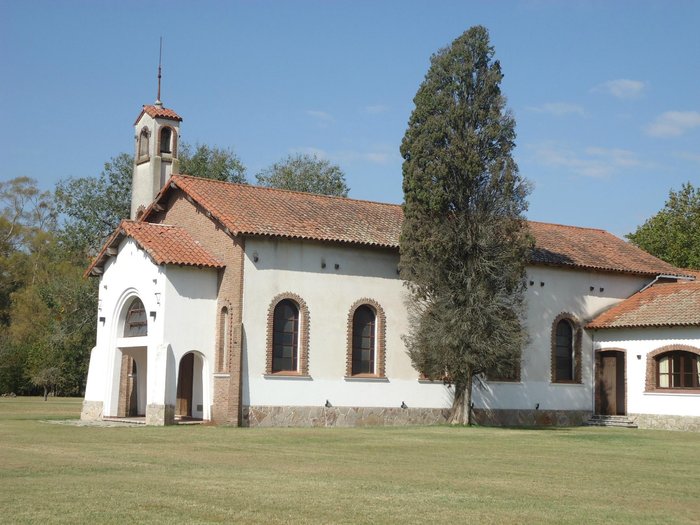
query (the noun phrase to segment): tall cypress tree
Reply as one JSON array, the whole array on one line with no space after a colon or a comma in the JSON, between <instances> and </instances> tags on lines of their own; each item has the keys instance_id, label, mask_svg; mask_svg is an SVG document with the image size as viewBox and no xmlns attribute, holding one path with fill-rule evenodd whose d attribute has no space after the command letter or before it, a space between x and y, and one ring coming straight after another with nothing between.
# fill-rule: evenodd
<instances>
[{"instance_id":1,"label":"tall cypress tree","mask_svg":"<svg viewBox=\"0 0 700 525\"><path fill-rule=\"evenodd\" d=\"M515 144L515 121L506 106L499 87L503 76L485 27L477 26L467 31L446 48L433 55L430 68L414 99L415 107L400 149L403 157L404 222L400 240L402 277L407 281L412 296L413 314L412 329L405 339L414 367L429 377L442 379L454 387L451 423L471 423L471 395L474 378L480 374L509 375L520 363L520 351L527 337L523 327L525 262L532 243L523 214L527 207L528 184L520 175L511 154Z\"/></svg>"}]
</instances>

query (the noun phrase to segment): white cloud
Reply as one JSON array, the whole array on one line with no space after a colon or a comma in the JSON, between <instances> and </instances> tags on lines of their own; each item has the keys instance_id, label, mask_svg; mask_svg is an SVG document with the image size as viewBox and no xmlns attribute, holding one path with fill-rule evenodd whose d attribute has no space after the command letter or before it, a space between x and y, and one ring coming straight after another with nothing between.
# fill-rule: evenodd
<instances>
[{"instance_id":1,"label":"white cloud","mask_svg":"<svg viewBox=\"0 0 700 525\"><path fill-rule=\"evenodd\" d=\"M389 110L389 107L385 105L379 104L375 105L371 105L365 106L364 111L365 113L372 114L376 114L383 113Z\"/></svg>"},{"instance_id":2,"label":"white cloud","mask_svg":"<svg viewBox=\"0 0 700 525\"><path fill-rule=\"evenodd\" d=\"M569 114L576 114L581 116L585 116L585 111L582 106L575 104L563 102L549 102L551 103L546 103L539 106L533 106L525 108L534 112L551 114L555 116L563 116Z\"/></svg>"},{"instance_id":3,"label":"white cloud","mask_svg":"<svg viewBox=\"0 0 700 525\"><path fill-rule=\"evenodd\" d=\"M621 171L635 167L641 168L650 166L637 158L634 152L628 150L612 148L589 147L580 152L553 142L547 142L534 146L534 153L535 161L544 165L566 169L580 176L601 178L611 176Z\"/></svg>"},{"instance_id":4,"label":"white cloud","mask_svg":"<svg viewBox=\"0 0 700 525\"><path fill-rule=\"evenodd\" d=\"M334 121L333 116L329 113L324 111L318 110L307 110L305 113L315 119L321 127L326 127L330 123Z\"/></svg>"},{"instance_id":5,"label":"white cloud","mask_svg":"<svg viewBox=\"0 0 700 525\"><path fill-rule=\"evenodd\" d=\"M646 134L657 137L670 137L679 136L692 129L700 126L700 112L692 111L680 112L682 111L669 111L662 114L653 122L646 127Z\"/></svg>"},{"instance_id":6,"label":"white cloud","mask_svg":"<svg viewBox=\"0 0 700 525\"><path fill-rule=\"evenodd\" d=\"M625 79L617 79L605 82L594 87L592 91L597 92L602 92L607 93L619 99L630 99L639 98L646 87L646 82L637 80Z\"/></svg>"}]
</instances>

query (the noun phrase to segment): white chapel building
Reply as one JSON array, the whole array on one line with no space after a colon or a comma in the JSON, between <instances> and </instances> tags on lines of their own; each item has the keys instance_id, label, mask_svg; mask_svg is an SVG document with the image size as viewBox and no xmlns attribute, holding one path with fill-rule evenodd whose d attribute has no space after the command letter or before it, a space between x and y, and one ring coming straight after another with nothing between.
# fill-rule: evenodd
<instances>
[{"instance_id":1,"label":"white chapel building","mask_svg":"<svg viewBox=\"0 0 700 525\"><path fill-rule=\"evenodd\" d=\"M444 422L453 397L449 386L422 378L412 366L401 337L408 332L407 290L398 273L401 206L213 181L178 174L178 140L181 117L158 103L144 107L135 123L136 137L131 216L112 234L86 273L99 278L96 344L91 353L82 419L137 418L156 426L194 419L241 426L323 426L427 424ZM527 271L526 323L530 335L517 375L509 380L475 382L473 395L475 419L484 425L578 425L594 416L622 416L641 427L700 430L700 283L693 272L676 268L602 230L533 222L529 225L536 242Z\"/></svg>"}]
</instances>

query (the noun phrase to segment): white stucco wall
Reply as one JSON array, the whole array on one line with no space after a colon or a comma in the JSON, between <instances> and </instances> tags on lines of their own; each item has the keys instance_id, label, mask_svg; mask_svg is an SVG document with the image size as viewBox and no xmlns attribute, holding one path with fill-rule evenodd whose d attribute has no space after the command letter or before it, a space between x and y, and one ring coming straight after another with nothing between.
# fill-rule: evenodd
<instances>
[{"instance_id":1,"label":"white stucco wall","mask_svg":"<svg viewBox=\"0 0 700 525\"><path fill-rule=\"evenodd\" d=\"M243 404L271 406L321 406L328 400L335 406L399 407L403 401L410 407L448 407L451 402L450 392L441 384L419 383L417 373L412 367L401 338L407 331L407 318L404 303L406 291L397 274L398 255L392 251L362 249L308 242L256 239L248 238L245 247L243 324L245 333L243 353ZM309 379L265 376L266 358L267 312L274 297L285 292L297 294L307 303L310 317L309 358ZM350 307L361 298L369 298L378 302L386 314L386 380L360 379L346 379L347 324ZM254 253L259 261L253 262Z\"/></svg>"},{"instance_id":2,"label":"white stucco wall","mask_svg":"<svg viewBox=\"0 0 700 525\"><path fill-rule=\"evenodd\" d=\"M700 327L685 328L675 328L613 329L597 330L593 335L596 349L616 348L625 350L625 361L627 412L633 414L648 414L690 416L700 416L700 391L696 394L685 392L645 392L645 384L648 353L663 347L673 345L687 345L700 349Z\"/></svg>"},{"instance_id":3,"label":"white stucco wall","mask_svg":"<svg viewBox=\"0 0 700 525\"><path fill-rule=\"evenodd\" d=\"M136 359L140 394L138 401L139 412L144 413L147 404L175 404L177 367L182 356L189 351L198 351L206 377L202 385L195 384L195 391L199 393L192 406L203 405L201 417L208 418L211 401L211 379L208 373L208 364L213 360L217 275L215 270L157 266L133 240L127 238L120 243L117 255L106 262L99 286L96 346L92 352L85 397L85 401L103 401L103 415L112 416L117 414L122 351ZM148 336L123 338L123 326L126 309L134 297L140 298L147 312Z\"/></svg>"},{"instance_id":4,"label":"white stucco wall","mask_svg":"<svg viewBox=\"0 0 700 525\"><path fill-rule=\"evenodd\" d=\"M401 336L407 333L406 290L396 272L399 257L393 252L290 241L247 239L246 244L243 321L245 331L243 401L244 405L322 405L327 398L334 406L398 406L403 401L410 406L436 408L450 406L451 392L440 384L419 382L417 373L412 367ZM527 318L530 342L524 350L520 383L497 382L483 383L474 389L475 408L533 410L538 403L541 410L593 410L594 355L593 342L585 331L582 340L582 382L578 384L559 384L551 382L551 330L554 319L561 313L573 314L582 325L607 308L638 291L650 280L632 276L567 270L551 267L528 267ZM267 313L273 298L283 292L295 293L304 299L310 311L309 379L265 376ZM347 317L351 305L363 296L378 301L386 313L386 382L345 379ZM259 262L252 262L255 254Z\"/></svg>"},{"instance_id":5,"label":"white stucco wall","mask_svg":"<svg viewBox=\"0 0 700 525\"><path fill-rule=\"evenodd\" d=\"M192 408L194 417L210 418L211 395L213 382L211 374L214 368L217 290L217 270L188 267L165 266L165 304L167 314L164 317L165 338L171 346L176 365L175 370L179 370L179 363L183 356L189 352L195 352L200 358L195 358ZM168 393L168 398L175 399L177 393L174 390ZM203 372L205 379L203 385L201 378ZM173 382L170 388L175 388L177 383ZM202 410L197 410L198 405L202 405Z\"/></svg>"},{"instance_id":6,"label":"white stucco wall","mask_svg":"<svg viewBox=\"0 0 700 525\"><path fill-rule=\"evenodd\" d=\"M593 384L594 364L593 344L588 334L584 332L581 345L582 368L582 384L551 383L551 337L552 323L560 313L570 313L584 325L602 311L635 293L647 283L649 279L619 274L587 272L540 266L532 266L527 268L527 324L530 341L523 351L521 382L517 383L492 382L481 385L474 390L474 406L496 409L534 409L538 403L540 410L594 410Z\"/></svg>"}]
</instances>

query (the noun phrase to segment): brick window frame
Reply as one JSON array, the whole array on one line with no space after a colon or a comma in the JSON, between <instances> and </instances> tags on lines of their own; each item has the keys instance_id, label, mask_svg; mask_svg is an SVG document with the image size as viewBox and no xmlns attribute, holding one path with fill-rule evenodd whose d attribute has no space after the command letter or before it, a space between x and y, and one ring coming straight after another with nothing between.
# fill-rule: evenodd
<instances>
[{"instance_id":1,"label":"brick window frame","mask_svg":"<svg viewBox=\"0 0 700 525\"><path fill-rule=\"evenodd\" d=\"M216 346L216 373L227 373L229 370L229 357L231 354L232 329L231 314L231 306L227 301L219 305L216 330L217 337Z\"/></svg>"},{"instance_id":2,"label":"brick window frame","mask_svg":"<svg viewBox=\"0 0 700 525\"><path fill-rule=\"evenodd\" d=\"M345 376L348 378L385 378L385 352L386 330L386 315L383 308L376 300L369 298L363 298L354 302L349 311L347 319L346 336L346 367ZM368 306L374 311L376 327L375 344L375 373L371 374L352 374L353 321L356 310L362 306Z\"/></svg>"},{"instance_id":3,"label":"brick window frame","mask_svg":"<svg viewBox=\"0 0 700 525\"><path fill-rule=\"evenodd\" d=\"M158 140L157 147L156 151L159 156L166 156L174 158L177 158L177 133L176 129L171 126L164 125L160 127L158 131ZM163 131L167 129L170 131L170 142L171 142L169 151L163 151L161 142L163 135Z\"/></svg>"},{"instance_id":4,"label":"brick window frame","mask_svg":"<svg viewBox=\"0 0 700 525\"><path fill-rule=\"evenodd\" d=\"M657 386L658 368L658 357L663 354L680 351L695 354L700 360L700 348L682 344L673 344L661 347L647 353L646 362L645 387L645 392L652 393L670 393L668 394L687 392L687 393L700 394L700 390L692 388L661 388Z\"/></svg>"},{"instance_id":5,"label":"brick window frame","mask_svg":"<svg viewBox=\"0 0 700 525\"><path fill-rule=\"evenodd\" d=\"M570 313L566 312L561 312L554 320L551 327L551 359L550 363L551 375L551 383L562 384L582 384L582 358L581 351L583 330L580 322L577 317ZM571 325L572 331L573 361L573 380L567 380L557 379L556 374L557 327L561 321L566 321Z\"/></svg>"},{"instance_id":6,"label":"brick window frame","mask_svg":"<svg viewBox=\"0 0 700 525\"><path fill-rule=\"evenodd\" d=\"M285 376L308 376L309 362L308 348L309 346L309 335L310 317L308 307L306 303L299 295L290 292L286 292L277 295L272 300L269 306L267 314L266 362L266 375ZM289 300L295 304L299 312L299 333L298 348L297 371L272 372L273 349L274 312L277 305L284 300Z\"/></svg>"},{"instance_id":7,"label":"brick window frame","mask_svg":"<svg viewBox=\"0 0 700 525\"><path fill-rule=\"evenodd\" d=\"M148 127L144 126L139 133L137 144L136 159L136 164L140 164L146 162L150 160L150 139L151 133Z\"/></svg>"}]
</instances>

